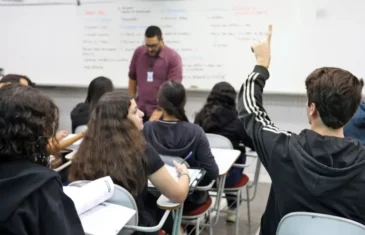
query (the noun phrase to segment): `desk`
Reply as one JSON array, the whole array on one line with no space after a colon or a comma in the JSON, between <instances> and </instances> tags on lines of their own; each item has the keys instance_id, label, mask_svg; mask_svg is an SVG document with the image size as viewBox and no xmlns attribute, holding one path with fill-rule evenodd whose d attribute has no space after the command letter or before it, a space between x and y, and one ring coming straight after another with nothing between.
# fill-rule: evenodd
<instances>
[{"instance_id":1,"label":"desk","mask_svg":"<svg viewBox=\"0 0 365 235\"><path fill-rule=\"evenodd\" d=\"M227 174L230 169L235 162L237 160L241 153L239 150L229 149L211 148L211 151L214 157L216 162L219 169L219 176L221 176Z\"/></svg>"},{"instance_id":2,"label":"desk","mask_svg":"<svg viewBox=\"0 0 365 235\"><path fill-rule=\"evenodd\" d=\"M210 228L210 232L212 233L212 229L217 223L219 218L220 208L220 203L224 189L225 179L226 179L226 175L232 166L236 161L241 154L240 150L215 148L211 148L212 155L213 155L217 164L219 172L219 175L216 182L216 192L217 190L216 200L212 209L212 211L216 211L215 219L213 222L210 217L209 219L209 223L205 223L200 225L206 226ZM190 221L197 220L196 225L199 226L199 218L196 216L184 216L184 223L190 223ZM211 216L209 211L209 216Z\"/></svg>"},{"instance_id":3,"label":"desk","mask_svg":"<svg viewBox=\"0 0 365 235\"><path fill-rule=\"evenodd\" d=\"M177 203L171 201L163 195L161 195L157 201L157 203L158 207L164 210L169 210L173 212L174 220L172 235L178 235L179 233L182 216L183 208L183 204Z\"/></svg>"},{"instance_id":4,"label":"desk","mask_svg":"<svg viewBox=\"0 0 365 235\"><path fill-rule=\"evenodd\" d=\"M70 160L72 160L73 157L77 151L78 150L75 150L65 156L65 159Z\"/></svg>"}]
</instances>

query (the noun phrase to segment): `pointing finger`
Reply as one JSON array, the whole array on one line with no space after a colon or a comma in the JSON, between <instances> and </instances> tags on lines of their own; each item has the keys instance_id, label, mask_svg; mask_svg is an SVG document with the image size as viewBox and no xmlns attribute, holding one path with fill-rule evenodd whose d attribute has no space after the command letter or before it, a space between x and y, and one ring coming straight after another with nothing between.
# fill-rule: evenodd
<instances>
[{"instance_id":1,"label":"pointing finger","mask_svg":"<svg viewBox=\"0 0 365 235\"><path fill-rule=\"evenodd\" d=\"M272 25L270 24L268 28L267 40L269 44L271 42L272 32Z\"/></svg>"}]
</instances>

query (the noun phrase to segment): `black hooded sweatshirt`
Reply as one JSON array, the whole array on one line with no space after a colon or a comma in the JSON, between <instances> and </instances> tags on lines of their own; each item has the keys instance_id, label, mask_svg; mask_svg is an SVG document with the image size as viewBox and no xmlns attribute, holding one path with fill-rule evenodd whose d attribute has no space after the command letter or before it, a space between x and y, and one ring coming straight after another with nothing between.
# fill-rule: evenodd
<instances>
[{"instance_id":1,"label":"black hooded sweatshirt","mask_svg":"<svg viewBox=\"0 0 365 235\"><path fill-rule=\"evenodd\" d=\"M72 133L74 133L76 128L79 126L83 125L87 125L88 122L90 117L90 107L89 103L79 103L71 112L70 117L71 115L72 129Z\"/></svg>"},{"instance_id":2,"label":"black hooded sweatshirt","mask_svg":"<svg viewBox=\"0 0 365 235\"><path fill-rule=\"evenodd\" d=\"M197 167L205 169L206 173L203 179L200 183L200 185L205 185L216 179L219 173L217 165L211 152L207 138L202 128L195 124L183 121L176 122L164 121L145 122L144 129L144 134L146 139L159 154L183 158L183 159L192 151L192 156L187 161L191 167ZM198 192L196 191L185 200L192 204L199 205L205 202L208 198L207 192ZM185 209L188 208L186 205Z\"/></svg>"},{"instance_id":3,"label":"black hooded sweatshirt","mask_svg":"<svg viewBox=\"0 0 365 235\"><path fill-rule=\"evenodd\" d=\"M311 130L304 130L298 135L278 129L271 120L262 105L262 94L265 82L270 77L267 69L261 66L257 66L244 82L239 94L239 117L243 123L248 134L251 138L260 159L272 179L272 184L266 209L261 221L261 235L274 235L280 221L286 214L299 211L320 213L337 216L353 220L365 225L365 148L359 142L346 138L341 138L329 136L323 136Z\"/></svg>"},{"instance_id":4,"label":"black hooded sweatshirt","mask_svg":"<svg viewBox=\"0 0 365 235\"><path fill-rule=\"evenodd\" d=\"M7 235L85 235L83 229L72 200L64 194L58 174L46 167L37 164L24 161L18 161L14 162L0 163L0 234Z\"/></svg>"}]
</instances>

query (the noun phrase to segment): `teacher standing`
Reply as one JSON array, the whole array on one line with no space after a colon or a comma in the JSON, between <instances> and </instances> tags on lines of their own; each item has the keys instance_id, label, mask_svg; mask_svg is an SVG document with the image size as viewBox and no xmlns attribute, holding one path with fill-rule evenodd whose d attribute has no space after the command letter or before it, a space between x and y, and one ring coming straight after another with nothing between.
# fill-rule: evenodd
<instances>
[{"instance_id":1,"label":"teacher standing","mask_svg":"<svg viewBox=\"0 0 365 235\"><path fill-rule=\"evenodd\" d=\"M172 81L172 80L180 82L182 81L182 63L180 55L176 51L171 48L167 47L164 43L161 29L156 26L151 26L146 29L145 36L145 45L138 47L135 51L130 65L129 74L129 91L132 96L136 98L139 109L146 113L142 120L145 122L151 119L159 118L160 114L157 103L157 97L160 86L166 81ZM138 96L136 96L138 91Z\"/></svg>"}]
</instances>

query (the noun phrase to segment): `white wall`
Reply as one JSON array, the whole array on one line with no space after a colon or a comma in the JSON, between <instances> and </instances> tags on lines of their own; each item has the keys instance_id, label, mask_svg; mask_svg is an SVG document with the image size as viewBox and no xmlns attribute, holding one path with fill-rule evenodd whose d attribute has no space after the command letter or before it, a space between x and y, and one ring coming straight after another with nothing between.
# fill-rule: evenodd
<instances>
[{"instance_id":1,"label":"white wall","mask_svg":"<svg viewBox=\"0 0 365 235\"><path fill-rule=\"evenodd\" d=\"M303 129L308 127L308 123L305 110L306 96L284 95L276 95L268 94L264 96L264 105L270 117L275 124L282 129L289 130L298 134ZM60 129L71 131L71 126L70 113L72 109L76 104L85 101L87 89L77 88L62 88L59 87L55 88L39 88L42 90L48 95L54 99L55 103L59 106L60 112ZM188 98L186 108L187 115L192 122L194 118L195 113L199 111L202 106L205 102L208 93L206 92L188 91ZM270 179L267 174L266 170L262 169L260 179L261 182L270 182ZM255 166L255 165L253 165L245 170L252 180Z\"/></svg>"}]
</instances>

